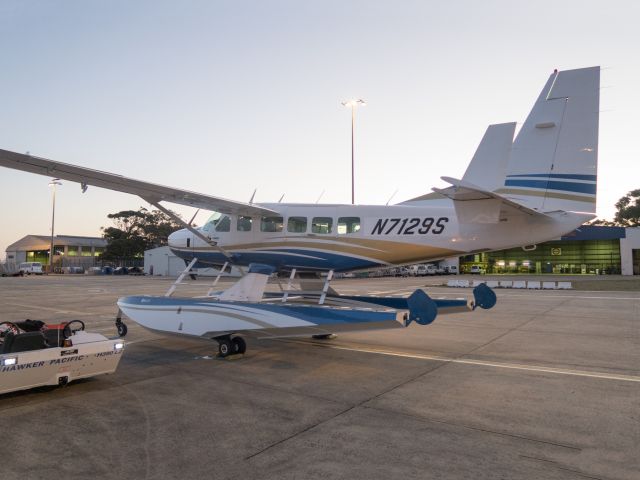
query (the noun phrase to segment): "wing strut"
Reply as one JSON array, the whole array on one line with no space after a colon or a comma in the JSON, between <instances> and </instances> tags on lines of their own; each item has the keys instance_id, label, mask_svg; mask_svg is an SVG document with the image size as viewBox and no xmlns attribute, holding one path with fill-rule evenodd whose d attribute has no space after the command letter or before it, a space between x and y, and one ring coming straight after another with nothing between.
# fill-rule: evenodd
<instances>
[{"instance_id":1,"label":"wing strut","mask_svg":"<svg viewBox=\"0 0 640 480\"><path fill-rule=\"evenodd\" d=\"M286 303L287 300L290 292L292 289L292 284L294 277L295 279L296 272L296 268L293 268L290 275L287 286L287 289L284 293L282 299L282 303Z\"/></svg>"},{"instance_id":2,"label":"wing strut","mask_svg":"<svg viewBox=\"0 0 640 480\"><path fill-rule=\"evenodd\" d=\"M192 226L191 224L186 222L180 217L161 205L158 201L152 200L147 198L141 197L146 201L160 210L175 221L183 226L195 235L206 242L206 243L215 248L219 251L233 264L233 259L231 254L221 247L214 242L200 231Z\"/></svg>"},{"instance_id":3,"label":"wing strut","mask_svg":"<svg viewBox=\"0 0 640 480\"><path fill-rule=\"evenodd\" d=\"M327 274L319 301L319 305L323 305L325 301L328 291L330 287L330 283L333 277L334 271L335 270L330 270Z\"/></svg>"},{"instance_id":4,"label":"wing strut","mask_svg":"<svg viewBox=\"0 0 640 480\"><path fill-rule=\"evenodd\" d=\"M218 274L215 279L207 293L207 297L213 296L215 286L216 286L220 279L223 273L225 273L226 268L229 264L229 262L225 262L221 269L220 269Z\"/></svg>"},{"instance_id":5,"label":"wing strut","mask_svg":"<svg viewBox=\"0 0 640 480\"><path fill-rule=\"evenodd\" d=\"M171 286L167 292L166 291L165 297L170 297L175 291L178 285L182 283L182 281L186 275L190 272L193 266L197 261L197 258L194 257L193 259L180 275L178 277L174 283Z\"/></svg>"}]
</instances>

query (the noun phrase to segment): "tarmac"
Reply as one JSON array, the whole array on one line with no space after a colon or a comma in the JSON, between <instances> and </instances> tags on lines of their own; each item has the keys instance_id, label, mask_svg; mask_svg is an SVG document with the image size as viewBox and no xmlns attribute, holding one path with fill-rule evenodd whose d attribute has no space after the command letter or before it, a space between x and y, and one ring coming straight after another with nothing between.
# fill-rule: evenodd
<instances>
[{"instance_id":1,"label":"tarmac","mask_svg":"<svg viewBox=\"0 0 640 480\"><path fill-rule=\"evenodd\" d=\"M0 425L4 457L0 471L1 479L245 479L638 479L640 470L640 291L529 291L497 290L498 304L491 310L439 316L431 326L412 325L406 329L343 334L332 340L292 339L249 342L246 355L218 360L216 342L156 335L125 319L129 329L124 356L116 373L76 382L61 388L45 388L0 395ZM54 322L82 319L90 330L115 336L116 298L133 294L164 294L171 282L160 277L67 276L0 278L0 321L39 319ZM407 294L433 280L380 278L335 280L331 285L341 293ZM426 290L433 297L471 298L471 290L429 286ZM180 286L177 295L204 295L210 281L200 280Z\"/></svg>"}]
</instances>

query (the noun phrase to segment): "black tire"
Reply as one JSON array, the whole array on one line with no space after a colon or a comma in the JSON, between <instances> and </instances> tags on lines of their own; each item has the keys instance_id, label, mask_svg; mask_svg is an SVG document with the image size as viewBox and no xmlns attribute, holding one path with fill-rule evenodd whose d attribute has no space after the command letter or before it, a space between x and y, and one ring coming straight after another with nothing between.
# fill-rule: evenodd
<instances>
[{"instance_id":1,"label":"black tire","mask_svg":"<svg viewBox=\"0 0 640 480\"><path fill-rule=\"evenodd\" d=\"M241 337L234 337L232 340L233 353L236 354L244 354L246 351L246 341Z\"/></svg>"},{"instance_id":2,"label":"black tire","mask_svg":"<svg viewBox=\"0 0 640 480\"><path fill-rule=\"evenodd\" d=\"M233 353L233 349L232 344L230 340L225 338L226 339L219 339L218 342L219 355L222 359Z\"/></svg>"},{"instance_id":3,"label":"black tire","mask_svg":"<svg viewBox=\"0 0 640 480\"><path fill-rule=\"evenodd\" d=\"M127 334L128 330L127 325L121 322L116 324L117 332L120 338L121 337L125 337Z\"/></svg>"},{"instance_id":4,"label":"black tire","mask_svg":"<svg viewBox=\"0 0 640 480\"><path fill-rule=\"evenodd\" d=\"M327 334L323 334L313 335L312 336L313 339L322 340L330 340L336 338L336 335L331 333Z\"/></svg>"}]
</instances>

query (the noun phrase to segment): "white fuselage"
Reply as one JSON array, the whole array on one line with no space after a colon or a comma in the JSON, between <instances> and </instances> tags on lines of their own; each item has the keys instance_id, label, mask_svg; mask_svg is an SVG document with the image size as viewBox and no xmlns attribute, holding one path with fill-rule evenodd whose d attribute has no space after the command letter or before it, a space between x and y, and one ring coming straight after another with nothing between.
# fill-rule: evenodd
<instances>
[{"instance_id":1,"label":"white fuselage","mask_svg":"<svg viewBox=\"0 0 640 480\"><path fill-rule=\"evenodd\" d=\"M392 206L291 204L265 204L264 207L277 211L277 215L262 217L246 217L231 215L216 227L210 223L199 230L214 242L214 247L185 228L169 236L169 245L175 254L186 260L197 258L200 265L222 265L232 255L234 264L262 263L272 265L279 270L318 271L344 271L371 268L386 265L410 264L481 251L496 250L534 244L556 238L575 229L587 218L584 214L563 212L555 216L542 217L523 214L503 216L497 223L468 223L460 224L453 206L430 206L396 205Z\"/></svg>"}]
</instances>

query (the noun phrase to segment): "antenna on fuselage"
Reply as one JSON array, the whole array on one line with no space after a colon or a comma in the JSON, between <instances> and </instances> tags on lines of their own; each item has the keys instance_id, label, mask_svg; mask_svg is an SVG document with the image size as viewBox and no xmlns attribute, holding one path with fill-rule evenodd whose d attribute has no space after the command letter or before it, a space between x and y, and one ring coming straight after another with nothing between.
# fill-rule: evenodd
<instances>
[{"instance_id":1,"label":"antenna on fuselage","mask_svg":"<svg viewBox=\"0 0 640 480\"><path fill-rule=\"evenodd\" d=\"M249 201L249 204L253 204L253 202L255 195L257 191L257 188L256 188L253 193Z\"/></svg>"},{"instance_id":2,"label":"antenna on fuselage","mask_svg":"<svg viewBox=\"0 0 640 480\"><path fill-rule=\"evenodd\" d=\"M279 200L278 203L281 203L285 195L286 194L282 194L282 195Z\"/></svg>"},{"instance_id":3,"label":"antenna on fuselage","mask_svg":"<svg viewBox=\"0 0 640 480\"><path fill-rule=\"evenodd\" d=\"M325 191L326 190L323 190L317 199L315 203L318 204L323 195L324 195Z\"/></svg>"},{"instance_id":4,"label":"antenna on fuselage","mask_svg":"<svg viewBox=\"0 0 640 480\"><path fill-rule=\"evenodd\" d=\"M386 203L386 206L388 206L390 202L396 194L398 191L398 190L397 188L391 196Z\"/></svg>"}]
</instances>

